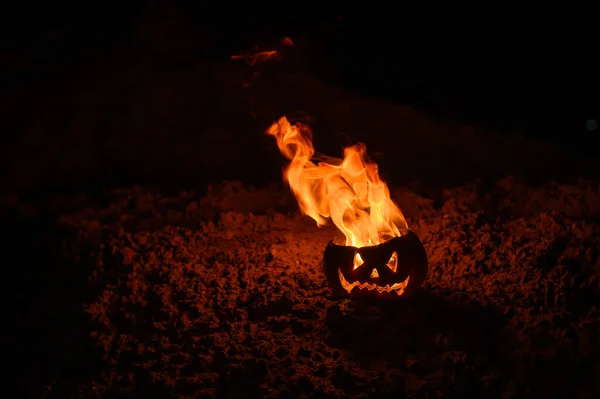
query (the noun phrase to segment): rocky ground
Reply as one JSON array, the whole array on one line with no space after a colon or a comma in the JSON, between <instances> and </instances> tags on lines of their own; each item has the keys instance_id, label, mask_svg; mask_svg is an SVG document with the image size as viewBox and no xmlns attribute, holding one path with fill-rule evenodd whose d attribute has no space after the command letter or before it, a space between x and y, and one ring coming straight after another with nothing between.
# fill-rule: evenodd
<instances>
[{"instance_id":1,"label":"rocky ground","mask_svg":"<svg viewBox=\"0 0 600 399\"><path fill-rule=\"evenodd\" d=\"M30 356L42 357L35 347L46 348L41 395L53 397L324 397L411 397L596 397L600 391L600 325L599 190L596 182L580 180L577 184L530 188L509 176L491 185L479 182L440 192L438 199L424 198L410 187L392 188L392 195L405 213L410 227L420 236L429 255L430 271L423 291L400 303L368 303L333 297L321 272L321 259L326 242L339 235L334 227L317 228L312 220L298 214L294 201L283 187L254 188L235 182L213 185L206 190L169 194L139 187L109 191L99 196L79 195L45 203L45 210L59 216L38 227L48 232L45 239L56 244L53 261L59 265L38 275L41 303L29 313L44 343L33 343ZM12 214L41 212L14 197L4 206L13 208Z\"/></svg>"}]
</instances>

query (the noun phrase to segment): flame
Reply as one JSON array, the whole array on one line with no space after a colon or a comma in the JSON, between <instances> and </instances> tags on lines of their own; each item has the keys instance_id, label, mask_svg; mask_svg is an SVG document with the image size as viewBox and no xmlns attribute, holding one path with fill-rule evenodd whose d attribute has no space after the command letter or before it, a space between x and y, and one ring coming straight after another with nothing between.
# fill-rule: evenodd
<instances>
[{"instance_id":1,"label":"flame","mask_svg":"<svg viewBox=\"0 0 600 399\"><path fill-rule=\"evenodd\" d=\"M291 124L285 116L270 126L266 133L275 136L280 151L290 162L284 171L284 177L296 198L302 213L309 216L316 221L318 226L324 226L329 218L345 237L345 245L360 247L377 245L391 238L399 236L408 230L408 226L398 206L391 200L388 187L379 177L377 164L369 159L366 153L366 146L361 143L345 148L343 160L327 157L320 157L334 163L321 161L316 164L312 160L315 153L312 141L312 130L302 123Z\"/></svg>"}]
</instances>

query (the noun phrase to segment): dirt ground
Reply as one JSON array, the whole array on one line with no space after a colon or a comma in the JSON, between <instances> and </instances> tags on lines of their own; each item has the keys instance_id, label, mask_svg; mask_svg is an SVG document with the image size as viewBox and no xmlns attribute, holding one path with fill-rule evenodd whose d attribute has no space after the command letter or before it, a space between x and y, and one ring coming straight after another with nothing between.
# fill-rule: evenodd
<instances>
[{"instance_id":1,"label":"dirt ground","mask_svg":"<svg viewBox=\"0 0 600 399\"><path fill-rule=\"evenodd\" d=\"M293 199L281 184L255 189L236 181L212 186L207 190L165 194L140 187L109 191L100 199L81 195L46 203L59 212L61 266L49 273L47 305L54 323L45 327L51 380L47 380L43 396L58 397L332 397L489 397L596 397L600 391L600 346L599 227L600 194L597 183L581 180L577 184L531 189L509 176L489 187L479 182L442 192L438 201L422 197L407 188L392 188L392 194L428 251L430 270L423 291L399 303L382 304L334 298L320 269L325 244L341 234L332 226L317 228L311 219L301 216Z\"/></svg>"}]
</instances>

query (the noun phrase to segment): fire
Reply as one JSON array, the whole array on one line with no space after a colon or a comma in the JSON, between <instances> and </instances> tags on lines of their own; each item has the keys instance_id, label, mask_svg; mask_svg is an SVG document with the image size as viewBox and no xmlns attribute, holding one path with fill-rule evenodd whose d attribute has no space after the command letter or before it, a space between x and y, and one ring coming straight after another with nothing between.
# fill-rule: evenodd
<instances>
[{"instance_id":1,"label":"fire","mask_svg":"<svg viewBox=\"0 0 600 399\"><path fill-rule=\"evenodd\" d=\"M266 133L275 136L280 151L291 162L284 170L284 178L296 198L302 213L309 216L316 221L318 226L324 226L329 218L345 237L345 245L359 247L377 245L407 232L408 227L401 211L391 199L388 187L379 177L377 164L368 157L365 144L359 143L345 148L343 160L329 157L320 157L328 160L316 163L312 161L315 152L312 141L312 131L308 126L300 123L292 124L284 116L270 126Z\"/></svg>"}]
</instances>

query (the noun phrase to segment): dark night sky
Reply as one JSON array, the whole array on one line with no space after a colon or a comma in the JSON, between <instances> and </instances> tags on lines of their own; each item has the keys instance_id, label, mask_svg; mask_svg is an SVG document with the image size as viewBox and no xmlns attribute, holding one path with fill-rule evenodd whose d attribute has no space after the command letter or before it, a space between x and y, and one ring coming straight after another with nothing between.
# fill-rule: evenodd
<instances>
[{"instance_id":1,"label":"dark night sky","mask_svg":"<svg viewBox=\"0 0 600 399\"><path fill-rule=\"evenodd\" d=\"M582 17L562 18L515 16L508 18L493 14L450 16L408 14L385 19L332 14L315 17L315 12L309 9L276 15L273 8L210 6L188 0L181 3L189 17L205 32L211 32L212 43L200 57L219 58L262 40L283 35L301 37L309 68L321 79L367 95L387 97L393 101L410 104L464 121L512 129L520 127L536 135L551 135L560 140L566 128L582 140L582 150L591 151L588 139L597 142L586 129L586 119L597 117L597 81L594 70L597 64L592 57L593 26ZM116 44L131 40L131 30L137 19L150 7L151 2L143 6L100 6L94 9L86 5L64 7L49 5L32 11L24 5L21 12L15 13L4 37L8 50L1 67L3 84L9 86L51 69L60 69L61 65L76 57L93 55Z\"/></svg>"}]
</instances>

